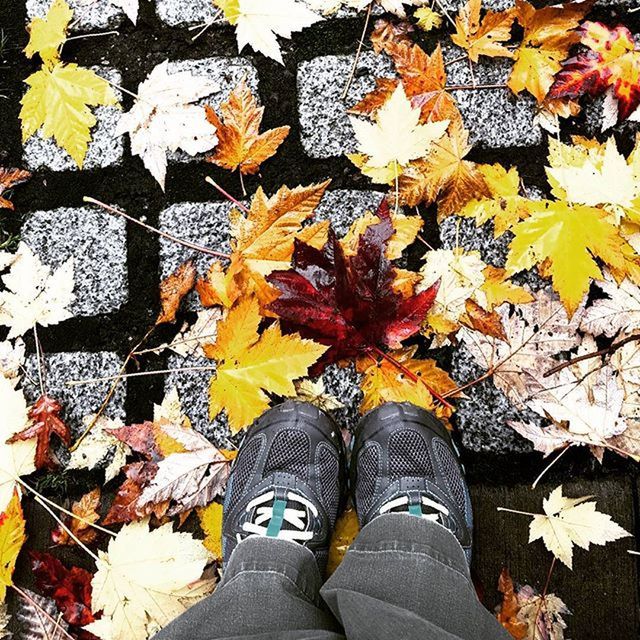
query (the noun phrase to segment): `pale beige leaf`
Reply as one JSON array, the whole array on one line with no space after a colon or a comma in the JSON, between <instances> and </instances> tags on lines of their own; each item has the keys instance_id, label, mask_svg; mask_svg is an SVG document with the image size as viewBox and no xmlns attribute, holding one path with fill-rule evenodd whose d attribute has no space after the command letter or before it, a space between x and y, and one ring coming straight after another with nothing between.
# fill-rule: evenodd
<instances>
[{"instance_id":1,"label":"pale beige leaf","mask_svg":"<svg viewBox=\"0 0 640 640\"><path fill-rule=\"evenodd\" d=\"M592 496L573 499L562 496L562 486L558 486L543 502L544 514L534 515L530 528L529 543L541 538L549 551L568 567L572 569L573 551L574 544L588 551L590 544L602 545L631 535L612 520L610 516L596 510L596 502L587 502Z\"/></svg>"}]
</instances>

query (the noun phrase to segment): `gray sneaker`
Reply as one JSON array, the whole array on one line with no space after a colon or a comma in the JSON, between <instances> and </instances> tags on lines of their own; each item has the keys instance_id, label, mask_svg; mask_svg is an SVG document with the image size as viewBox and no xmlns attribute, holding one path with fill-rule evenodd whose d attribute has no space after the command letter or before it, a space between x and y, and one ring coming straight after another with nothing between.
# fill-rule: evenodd
<instances>
[{"instance_id":1,"label":"gray sneaker","mask_svg":"<svg viewBox=\"0 0 640 640\"><path fill-rule=\"evenodd\" d=\"M436 522L451 531L461 544L469 561L471 557L472 533L472 509L467 485L453 444L446 428L433 414L408 403L388 403L370 412L362 418L356 434L351 463L351 487L360 525L364 526L381 514L403 512Z\"/></svg>"},{"instance_id":2,"label":"gray sneaker","mask_svg":"<svg viewBox=\"0 0 640 640\"><path fill-rule=\"evenodd\" d=\"M327 415L309 403L288 401L264 413L248 431L232 469L227 489L223 514L223 557L225 564L239 542L251 536L259 536L283 539L304 545L314 553L321 571L325 569L331 535L344 494L346 479L343 447L341 434Z\"/></svg>"}]
</instances>

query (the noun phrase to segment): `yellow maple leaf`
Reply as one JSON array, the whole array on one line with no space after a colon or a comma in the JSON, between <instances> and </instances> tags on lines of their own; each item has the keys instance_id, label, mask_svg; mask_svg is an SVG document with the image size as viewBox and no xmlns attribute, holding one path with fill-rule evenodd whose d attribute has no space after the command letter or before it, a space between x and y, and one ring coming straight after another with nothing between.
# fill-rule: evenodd
<instances>
[{"instance_id":1,"label":"yellow maple leaf","mask_svg":"<svg viewBox=\"0 0 640 640\"><path fill-rule=\"evenodd\" d=\"M220 262L213 261L206 278L197 280L196 289L204 306L221 305L229 309L242 295L255 293L264 307L277 297L277 292L265 281L265 276L277 269L287 269L290 265L295 238L319 248L326 242L329 223L325 221L303 227L303 223L311 217L321 200L330 181L291 189L283 185L276 194L268 198L261 187L255 193L248 213L234 208L229 215L233 249L230 263L225 269Z\"/></svg>"},{"instance_id":2,"label":"yellow maple leaf","mask_svg":"<svg viewBox=\"0 0 640 640\"><path fill-rule=\"evenodd\" d=\"M49 9L45 18L34 18L27 27L30 37L29 41L24 51L27 58L31 58L38 53L47 68L51 68L60 61L59 47L66 41L68 26L73 16L73 11L64 0L54 0Z\"/></svg>"},{"instance_id":3,"label":"yellow maple leaf","mask_svg":"<svg viewBox=\"0 0 640 640\"><path fill-rule=\"evenodd\" d=\"M257 330L261 319L258 301L253 297L245 297L229 311L228 315L218 326L218 334L216 344L205 347L205 354L218 362L216 374L211 380L209 405L211 419L215 418L222 410L226 411L232 432L236 433L249 425L269 407L269 398L265 392L288 397L297 395L293 380L307 375L308 369L326 351L327 347L301 337L297 334L283 335L278 323L271 324L260 337Z\"/></svg>"},{"instance_id":4,"label":"yellow maple leaf","mask_svg":"<svg viewBox=\"0 0 640 640\"><path fill-rule=\"evenodd\" d=\"M421 203L429 204L438 199L438 221L456 212L472 199L490 195L484 179L476 164L465 159L471 148L468 142L469 132L464 127L461 120L453 120L447 134L441 139L435 142L428 157L412 163L404 170L399 180L399 197L401 203L410 206L416 206Z\"/></svg>"},{"instance_id":5,"label":"yellow maple leaf","mask_svg":"<svg viewBox=\"0 0 640 640\"><path fill-rule=\"evenodd\" d=\"M532 201L530 207L531 216L513 227L514 238L510 245L506 266L508 276L530 268L537 264L543 276L551 276L553 287L558 293L567 311L571 314L576 310L589 288L591 280L602 278L602 273L594 258L599 258L612 269L622 273L627 273L626 256L633 254L633 250L621 236L617 227L613 225L607 212L597 208L571 204L560 201Z\"/></svg>"},{"instance_id":6,"label":"yellow maple leaf","mask_svg":"<svg viewBox=\"0 0 640 640\"><path fill-rule=\"evenodd\" d=\"M414 381L395 364L385 359L360 358L356 363L357 370L363 375L360 385L364 395L359 409L363 414L376 407L388 402L410 402L431 411L444 418L451 416L451 409L441 404L436 404L430 389L441 395L456 388L456 384L447 373L438 367L435 361L430 359L422 360L413 358L417 349L415 346L393 352L389 355L419 379Z\"/></svg>"},{"instance_id":7,"label":"yellow maple leaf","mask_svg":"<svg viewBox=\"0 0 640 640\"><path fill-rule=\"evenodd\" d=\"M216 559L222 560L222 534L223 512L223 505L217 502L213 502L205 507L201 507L197 509L197 513L201 527L205 535L203 542L204 546L209 550Z\"/></svg>"},{"instance_id":8,"label":"yellow maple leaf","mask_svg":"<svg viewBox=\"0 0 640 640\"><path fill-rule=\"evenodd\" d=\"M417 20L416 25L422 30L427 32L434 29L438 29L442 26L443 16L429 7L420 7L414 11L414 16Z\"/></svg>"},{"instance_id":9,"label":"yellow maple leaf","mask_svg":"<svg viewBox=\"0 0 640 640\"><path fill-rule=\"evenodd\" d=\"M482 0L469 0L460 10L456 18L456 31L451 37L452 41L457 45L467 50L470 60L477 63L480 55L495 57L513 57L513 53L502 44L511 38L511 28L516 16L513 8L501 12L487 11L484 18L480 21L480 15Z\"/></svg>"},{"instance_id":10,"label":"yellow maple leaf","mask_svg":"<svg viewBox=\"0 0 640 640\"><path fill-rule=\"evenodd\" d=\"M409 216L399 213L391 213L391 220L394 230L394 234L387 245L387 256L391 261L400 258L404 250L414 242L424 222L420 216ZM341 241L342 246L346 255L355 255L360 237L369 226L380 222L380 218L372 212L367 212L353 222L348 232Z\"/></svg>"},{"instance_id":11,"label":"yellow maple leaf","mask_svg":"<svg viewBox=\"0 0 640 640\"><path fill-rule=\"evenodd\" d=\"M487 265L483 271L485 281L480 288L485 298L485 310L492 311L495 307L507 302L518 304L526 304L534 300L532 294L526 289L508 280L508 275L505 269Z\"/></svg>"},{"instance_id":12,"label":"yellow maple leaf","mask_svg":"<svg viewBox=\"0 0 640 640\"><path fill-rule=\"evenodd\" d=\"M91 129L96 123L96 119L88 106L109 105L117 105L117 99L108 82L89 69L80 67L76 64L68 64L58 63L51 69L44 67L27 78L25 82L30 87L21 100L22 108L20 114L24 142L42 127L42 133L45 138L53 137L58 145L67 151L81 169L91 138Z\"/></svg>"},{"instance_id":13,"label":"yellow maple leaf","mask_svg":"<svg viewBox=\"0 0 640 640\"><path fill-rule=\"evenodd\" d=\"M552 6L536 9L526 0L516 0L515 12L518 22L524 29L522 43L514 55L515 63L508 81L509 88L517 94L524 90L535 96L539 104L543 102L554 80L555 75L561 70L561 62L567 58L570 48L579 41L580 37L575 30L593 4L592 0L576 3L568 2L562 5Z\"/></svg>"},{"instance_id":14,"label":"yellow maple leaf","mask_svg":"<svg viewBox=\"0 0 640 640\"><path fill-rule=\"evenodd\" d=\"M529 200L520 195L520 178L516 167L507 170L498 163L491 165L479 165L478 170L482 175L490 193L488 198L475 199L466 204L457 214L463 217L471 217L475 219L476 226L480 226L493 218L494 226L494 237L500 237L515 224L529 215L528 208Z\"/></svg>"},{"instance_id":15,"label":"yellow maple leaf","mask_svg":"<svg viewBox=\"0 0 640 640\"><path fill-rule=\"evenodd\" d=\"M286 126L275 128L262 133L259 132L264 112L264 107L260 107L244 79L232 90L229 99L220 106L221 119L211 107L206 107L207 118L216 128L218 143L213 154L206 159L217 165L232 171L238 169L245 175L258 173L262 163L274 155L290 131L290 127Z\"/></svg>"},{"instance_id":16,"label":"yellow maple leaf","mask_svg":"<svg viewBox=\"0 0 640 640\"><path fill-rule=\"evenodd\" d=\"M350 506L349 508L345 509L336 522L332 535L329 550L327 569L327 576L330 576L338 567L342 561L348 549L358 535L360 529L358 517L354 507Z\"/></svg>"},{"instance_id":17,"label":"yellow maple leaf","mask_svg":"<svg viewBox=\"0 0 640 640\"><path fill-rule=\"evenodd\" d=\"M302 223L313 215L329 183L327 182L291 189L283 185L271 199L267 197L261 187L254 196L248 215L234 208L230 214L230 224L233 250L242 254L248 268L253 271L266 276L276 269L288 267L293 251L294 241L302 227Z\"/></svg>"},{"instance_id":18,"label":"yellow maple leaf","mask_svg":"<svg viewBox=\"0 0 640 640\"><path fill-rule=\"evenodd\" d=\"M17 558L26 539L25 532L25 522L18 493L15 491L6 509L0 516L0 603L5 601L7 586L13 585L12 578Z\"/></svg>"}]
</instances>

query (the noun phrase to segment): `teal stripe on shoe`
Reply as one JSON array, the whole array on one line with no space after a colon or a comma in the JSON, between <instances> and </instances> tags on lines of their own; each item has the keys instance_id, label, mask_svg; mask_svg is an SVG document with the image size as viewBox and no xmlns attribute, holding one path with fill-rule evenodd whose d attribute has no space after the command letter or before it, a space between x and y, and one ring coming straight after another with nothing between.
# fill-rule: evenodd
<instances>
[{"instance_id":1,"label":"teal stripe on shoe","mask_svg":"<svg viewBox=\"0 0 640 640\"><path fill-rule=\"evenodd\" d=\"M409 514L413 516L421 517L423 514L422 515L422 510L420 505L411 504L410 506L409 504Z\"/></svg>"},{"instance_id":2,"label":"teal stripe on shoe","mask_svg":"<svg viewBox=\"0 0 640 640\"><path fill-rule=\"evenodd\" d=\"M273 515L269 522L266 533L267 537L277 538L281 530L283 524L285 511L287 503L285 500L275 499L273 506Z\"/></svg>"}]
</instances>

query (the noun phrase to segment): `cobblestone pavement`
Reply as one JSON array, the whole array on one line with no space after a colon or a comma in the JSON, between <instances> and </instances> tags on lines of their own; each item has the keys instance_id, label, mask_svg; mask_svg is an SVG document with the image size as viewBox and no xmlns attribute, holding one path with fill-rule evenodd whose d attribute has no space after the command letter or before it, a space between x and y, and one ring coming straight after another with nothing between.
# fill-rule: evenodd
<instances>
[{"instance_id":1,"label":"cobblestone pavement","mask_svg":"<svg viewBox=\"0 0 640 640\"><path fill-rule=\"evenodd\" d=\"M45 14L51 0L14 0L0 0L0 25L7 40L0 62L0 97L0 163L31 168L36 176L13 197L20 215L4 216L1 222L54 266L72 256L76 257L77 298L71 320L41 333L49 371L49 385L65 400L68 420L77 431L81 415L97 410L105 394L104 385L68 388L64 382L117 372L126 354L152 323L158 309L158 281L192 254L186 249L84 205L85 194L119 206L167 232L222 250L228 250L228 204L203 180L208 174L232 194L242 195L237 177L200 160L175 154L170 160L166 195L144 169L139 158L131 157L128 139L111 134L119 113L113 106L97 109L98 122L83 171L78 171L65 152L36 136L21 146L18 115L23 79L36 68L19 53L26 41L24 25L30 17ZM340 98L362 30L363 18L349 13L325 21L283 43L284 67L249 51L239 55L231 28L216 24L194 43L188 27L210 19L214 13L210 0L143 0L137 29L108 0L71 0L76 35L116 29L120 34L77 40L65 44L65 57L91 67L112 81L133 91L156 65L168 58L173 69L189 69L210 77L222 88L210 101L218 105L243 75L266 107L265 127L290 125L293 131L275 158L265 163L261 176L246 180L249 194L260 184L270 193L280 186L334 180L318 214L331 219L339 232L344 232L352 219L376 205L382 195L343 157L355 144L345 109L372 88L376 76L393 74L389 62L367 50L361 58L346 103ZM474 387L460 404L457 423L478 511L476 569L491 605L496 601L495 583L501 566L508 563L515 578L542 587L547 574L547 554L525 544L526 522L494 511L494 505L530 509L543 490L531 495L527 486L542 468L540 458L504 423L517 411L488 383ZM581 558L574 574L559 568L556 589L574 612L570 636L579 640L638 637L636 564L616 544ZM533 123L534 105L528 98L516 99L503 88L455 92L474 145L472 160L517 165L530 193L544 193L545 138ZM196 427L216 442L224 442L228 434L224 422L208 423L206 373L131 378L121 385L107 413L134 421L148 418L165 391L175 384ZM626 528L637 527L635 501L638 491L624 463L610 462L605 470L593 467L584 451L561 460L554 472L559 480L581 473L570 481L568 492L604 496L603 506ZM433 245L477 247L489 263L502 264L507 240L496 243L489 228L477 230L472 222L451 219L438 230L432 210L424 210L426 240ZM328 371L328 387L350 406L343 418L353 425L358 400L357 377L353 371ZM596 17L607 21L619 17L640 32L640 14L626 14L639 0L599 0ZM134 362L129 371L148 371L196 365L197 359L151 355ZM494 60L474 66L476 82L489 85L504 81L509 64ZM597 135L601 104L595 102L571 126L576 133ZM465 352L449 354L454 377L463 382L477 373ZM467 64L448 66L450 84L467 84L472 80ZM460 54L445 36L444 58L451 61ZM511 4L511 0L492 0L486 5L499 9ZM620 128L620 141L630 142L632 128ZM424 47L433 48L436 40L425 36ZM446 7L458 7L458 0L447 0ZM208 261L195 256L202 271ZM120 95L127 110L132 98ZM192 297L188 307L195 311L198 302ZM158 339L169 337L160 329Z\"/></svg>"}]
</instances>

